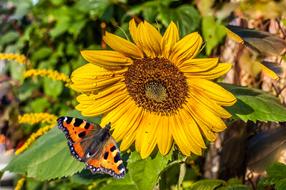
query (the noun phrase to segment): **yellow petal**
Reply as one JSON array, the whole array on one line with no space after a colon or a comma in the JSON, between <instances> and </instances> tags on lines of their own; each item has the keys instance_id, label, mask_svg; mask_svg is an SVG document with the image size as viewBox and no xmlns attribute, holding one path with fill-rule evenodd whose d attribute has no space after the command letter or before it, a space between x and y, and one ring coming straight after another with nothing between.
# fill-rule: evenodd
<instances>
[{"instance_id":1,"label":"yellow petal","mask_svg":"<svg viewBox=\"0 0 286 190\"><path fill-rule=\"evenodd\" d=\"M74 71L73 72L71 76L71 82L72 80L71 88L76 91L81 92L93 92L99 89L101 89L124 80L124 76L123 75L125 71L126 73L126 69L115 71L109 71L103 68L90 63L80 67ZM123 84L125 83L120 83Z\"/></svg>"},{"instance_id":2,"label":"yellow petal","mask_svg":"<svg viewBox=\"0 0 286 190\"><path fill-rule=\"evenodd\" d=\"M189 156L191 152L191 147L188 142L187 138L184 132L183 130L182 132L180 120L177 120L176 115L172 115L174 116L170 116L170 126L171 132L173 136L175 142L179 148L181 152L185 155Z\"/></svg>"},{"instance_id":3,"label":"yellow petal","mask_svg":"<svg viewBox=\"0 0 286 190\"><path fill-rule=\"evenodd\" d=\"M169 58L170 52L171 49L174 45L179 39L179 33L177 28L175 24L171 21L171 22L165 32L162 39L161 44L161 48L163 56L163 57L168 58Z\"/></svg>"},{"instance_id":4,"label":"yellow petal","mask_svg":"<svg viewBox=\"0 0 286 190\"><path fill-rule=\"evenodd\" d=\"M141 121L143 115L143 111L142 108L138 108L138 106L133 102L135 101L131 100L131 104L129 104L129 109L116 121L116 125L115 129L113 133L113 137L117 140L125 139L124 138L125 134L128 132L134 132L137 128L139 124ZM128 114L125 113L129 112L128 113Z\"/></svg>"},{"instance_id":5,"label":"yellow petal","mask_svg":"<svg viewBox=\"0 0 286 190\"><path fill-rule=\"evenodd\" d=\"M181 152L185 155L190 155L190 151L186 144L182 143L182 137L179 136L182 134L178 133L176 126L177 127L179 125L175 119L175 117L174 116L170 116L169 121L171 132L175 142L179 148Z\"/></svg>"},{"instance_id":6,"label":"yellow petal","mask_svg":"<svg viewBox=\"0 0 286 190\"><path fill-rule=\"evenodd\" d=\"M134 19L131 19L129 23L129 28L130 34L133 40L133 43L134 41L136 45L140 47L139 45L138 38L138 28Z\"/></svg>"},{"instance_id":7,"label":"yellow petal","mask_svg":"<svg viewBox=\"0 0 286 190\"><path fill-rule=\"evenodd\" d=\"M213 113L217 115L218 117L225 118L230 118L231 116L232 115L228 112L214 101L206 96L207 95L198 90L190 90L190 92L188 93L192 94L193 97L196 97L197 101L198 101L206 106L210 109L211 109Z\"/></svg>"},{"instance_id":8,"label":"yellow petal","mask_svg":"<svg viewBox=\"0 0 286 190\"><path fill-rule=\"evenodd\" d=\"M150 121L150 116L151 114L145 110L143 110L142 114L142 118L141 123L137 129L136 136L135 145L135 149L136 147L137 152L141 152L141 147L144 142L142 138L144 136L140 135L144 132L144 127L146 124L147 126Z\"/></svg>"},{"instance_id":9,"label":"yellow petal","mask_svg":"<svg viewBox=\"0 0 286 190\"><path fill-rule=\"evenodd\" d=\"M114 50L121 53L126 56L128 57L137 58L143 58L143 54L139 48L134 44L130 42L129 41L122 38L113 34L106 32L104 37L103 38L104 41Z\"/></svg>"},{"instance_id":10,"label":"yellow petal","mask_svg":"<svg viewBox=\"0 0 286 190\"><path fill-rule=\"evenodd\" d=\"M203 104L199 101L198 100L199 97L195 97L191 94L188 95L190 96L188 99L186 105L188 108L189 113L197 120L199 120L206 124L211 130L215 132L219 132L223 131L226 127L225 123L223 122L221 118L216 115L211 109Z\"/></svg>"},{"instance_id":11,"label":"yellow petal","mask_svg":"<svg viewBox=\"0 0 286 190\"><path fill-rule=\"evenodd\" d=\"M216 137L216 133L213 132L209 127L199 120L197 119L195 119L195 120L197 124L200 128L204 134L204 135L207 139L208 140L212 142L215 141L217 136Z\"/></svg>"},{"instance_id":12,"label":"yellow petal","mask_svg":"<svg viewBox=\"0 0 286 190\"><path fill-rule=\"evenodd\" d=\"M225 26L226 32L228 37L235 41L239 43L244 43L243 39L239 36L230 30L226 27Z\"/></svg>"},{"instance_id":13,"label":"yellow petal","mask_svg":"<svg viewBox=\"0 0 286 190\"><path fill-rule=\"evenodd\" d=\"M131 146L135 139L138 129L138 127L142 124L142 120L143 112L141 108L137 108L137 112L135 116L134 114L133 120L128 124L130 125L126 127L125 131L127 131L125 135L120 137L121 138L123 139L121 143L120 147L122 151L126 150ZM118 122L120 122L119 120ZM122 125L124 125L123 123ZM122 119L123 121L123 118Z\"/></svg>"},{"instance_id":14,"label":"yellow petal","mask_svg":"<svg viewBox=\"0 0 286 190\"><path fill-rule=\"evenodd\" d=\"M84 58L85 59L89 62L106 68L109 69L122 69L122 67L125 67L132 64L132 60L130 58L126 57L122 54L118 52L114 51L104 50L84 50L80 52Z\"/></svg>"},{"instance_id":15,"label":"yellow petal","mask_svg":"<svg viewBox=\"0 0 286 190\"><path fill-rule=\"evenodd\" d=\"M189 80L188 81L190 88L195 88L195 90L199 91L203 94L204 94L211 99L215 101L218 105L229 106L233 105L236 101L236 99L234 95L228 91L223 88L219 85L215 83L204 79L199 79L198 78Z\"/></svg>"},{"instance_id":16,"label":"yellow petal","mask_svg":"<svg viewBox=\"0 0 286 190\"><path fill-rule=\"evenodd\" d=\"M202 39L200 35L196 32L187 35L176 43L172 49L171 52L172 52L170 56L171 61L178 66L184 62L185 61L190 59L194 57L199 53L201 45L202 45Z\"/></svg>"},{"instance_id":17,"label":"yellow petal","mask_svg":"<svg viewBox=\"0 0 286 190\"><path fill-rule=\"evenodd\" d=\"M279 76L273 71L265 66L259 62L258 63L263 72L270 77L275 80L278 80L279 78Z\"/></svg>"},{"instance_id":18,"label":"yellow petal","mask_svg":"<svg viewBox=\"0 0 286 190\"><path fill-rule=\"evenodd\" d=\"M209 70L200 72L184 73L186 77L195 78L199 78L208 79L210 80L218 78L225 74L231 69L232 65L228 63L221 63L217 65L218 66Z\"/></svg>"},{"instance_id":19,"label":"yellow petal","mask_svg":"<svg viewBox=\"0 0 286 190\"><path fill-rule=\"evenodd\" d=\"M158 148L161 154L164 155L168 154L169 151L172 145L173 139L171 134L169 120L169 116L161 116L160 120L160 124L158 125L157 134L157 142Z\"/></svg>"},{"instance_id":20,"label":"yellow petal","mask_svg":"<svg viewBox=\"0 0 286 190\"><path fill-rule=\"evenodd\" d=\"M189 115L185 109L181 109L179 112L179 114L186 122L186 126L184 126L184 127L186 134L187 137L192 139L194 143L196 143L199 147L204 148L206 148L206 146L203 139L200 131L196 123L191 115Z\"/></svg>"},{"instance_id":21,"label":"yellow petal","mask_svg":"<svg viewBox=\"0 0 286 190\"><path fill-rule=\"evenodd\" d=\"M77 97L77 101L81 104L75 107L85 116L96 116L104 113L110 111L125 101L129 96L127 90L124 90L119 92L108 95L107 96L98 98L99 95L95 95L93 94L89 95L83 94ZM81 106L83 105L84 107Z\"/></svg>"},{"instance_id":22,"label":"yellow petal","mask_svg":"<svg viewBox=\"0 0 286 190\"><path fill-rule=\"evenodd\" d=\"M75 78L86 79L91 79L89 78L96 79L109 78L115 75L121 75L128 70L127 69L127 68L120 70L108 70L102 67L95 65L91 63L88 63L78 68L72 73L71 78Z\"/></svg>"},{"instance_id":23,"label":"yellow petal","mask_svg":"<svg viewBox=\"0 0 286 190\"><path fill-rule=\"evenodd\" d=\"M201 155L202 153L202 148L199 144L198 142L194 141L193 137L192 139L191 137L193 136L188 136L188 128L189 122L188 124L189 117L186 113L185 116L181 110L180 112L179 111L175 116L176 119L178 124L179 124L175 130L182 133L181 136L182 137L181 141L183 141L182 143L186 144L191 152L195 153L197 155ZM185 138L184 138L182 134L184 134Z\"/></svg>"},{"instance_id":24,"label":"yellow petal","mask_svg":"<svg viewBox=\"0 0 286 190\"><path fill-rule=\"evenodd\" d=\"M160 45L162 38L161 34L159 33L157 29L147 22L145 21L143 22L142 22L138 25L138 29L137 34L138 34L137 39L140 46L144 52L148 57L153 58L157 57L161 55L161 49Z\"/></svg>"},{"instance_id":25,"label":"yellow petal","mask_svg":"<svg viewBox=\"0 0 286 190\"><path fill-rule=\"evenodd\" d=\"M110 111L104 114L103 115L101 122L101 126L103 126L110 122L111 122L111 130L115 130L118 126L118 122L117 122L122 116L123 115L129 111L133 102L134 101L130 98L129 98L117 107ZM115 140L119 141L122 139L119 139L115 137ZM113 136L114 138L114 135Z\"/></svg>"},{"instance_id":26,"label":"yellow petal","mask_svg":"<svg viewBox=\"0 0 286 190\"><path fill-rule=\"evenodd\" d=\"M217 66L218 64L218 58L200 58L196 59L190 59L183 62L179 67L180 70L185 73L193 73L206 71L211 69Z\"/></svg>"},{"instance_id":27,"label":"yellow petal","mask_svg":"<svg viewBox=\"0 0 286 190\"><path fill-rule=\"evenodd\" d=\"M140 153L142 158L143 159L147 158L152 152L154 149L156 145L156 142L157 132L160 116L158 115L153 114L149 113L150 114L149 119L151 119L147 122L145 122L144 126L140 126L145 128L141 131L141 141L143 142L141 145Z\"/></svg>"},{"instance_id":28,"label":"yellow petal","mask_svg":"<svg viewBox=\"0 0 286 190\"><path fill-rule=\"evenodd\" d=\"M127 150L133 143L135 141L136 133L138 131L134 130L136 131L131 131L127 132L127 133L122 141L120 145L120 150L123 151Z\"/></svg>"}]
</instances>

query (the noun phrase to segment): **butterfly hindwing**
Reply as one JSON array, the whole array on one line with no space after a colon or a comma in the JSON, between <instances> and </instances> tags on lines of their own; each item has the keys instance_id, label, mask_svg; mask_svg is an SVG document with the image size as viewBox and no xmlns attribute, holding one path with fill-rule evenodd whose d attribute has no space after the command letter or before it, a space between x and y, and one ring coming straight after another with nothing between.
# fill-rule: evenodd
<instances>
[{"instance_id":1,"label":"butterfly hindwing","mask_svg":"<svg viewBox=\"0 0 286 190\"><path fill-rule=\"evenodd\" d=\"M114 177L118 178L122 178L125 174L125 168L122 161L119 150L114 139L110 136L108 140L104 143L102 151L99 157L91 157L91 158L87 160L86 164L89 169L94 173L106 173L113 176Z\"/></svg>"},{"instance_id":2,"label":"butterfly hindwing","mask_svg":"<svg viewBox=\"0 0 286 190\"><path fill-rule=\"evenodd\" d=\"M121 178L124 177L126 171L122 160L120 156L120 152L116 144L116 142L110 134L110 123L103 128L96 124L93 124L81 119L69 117L60 117L58 120L58 127L64 132L66 137L68 140L68 145L71 153L74 157L80 161L85 163L90 170L94 173L105 173L117 178Z\"/></svg>"}]
</instances>

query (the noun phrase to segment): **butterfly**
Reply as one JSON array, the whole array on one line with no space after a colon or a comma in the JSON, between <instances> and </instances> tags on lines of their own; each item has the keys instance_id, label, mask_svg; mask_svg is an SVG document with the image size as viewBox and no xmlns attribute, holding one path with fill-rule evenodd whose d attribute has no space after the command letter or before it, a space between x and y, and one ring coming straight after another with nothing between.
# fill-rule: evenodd
<instances>
[{"instance_id":1,"label":"butterfly","mask_svg":"<svg viewBox=\"0 0 286 190\"><path fill-rule=\"evenodd\" d=\"M121 178L125 176L126 171L122 160L120 156L120 152L113 137L112 137L110 133L111 123L107 124L103 129L100 125L91 123L81 119L65 116L58 118L58 128L63 131L68 141L68 144L71 154L78 160L85 163L88 169L90 169L92 173L105 173L110 175L116 178Z\"/></svg>"}]
</instances>

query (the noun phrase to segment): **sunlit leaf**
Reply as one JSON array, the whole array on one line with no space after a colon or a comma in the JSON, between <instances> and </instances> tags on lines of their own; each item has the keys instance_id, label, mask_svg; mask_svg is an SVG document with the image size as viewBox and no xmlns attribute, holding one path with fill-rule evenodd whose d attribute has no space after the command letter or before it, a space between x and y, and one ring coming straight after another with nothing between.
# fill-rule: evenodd
<instances>
[{"instance_id":1,"label":"sunlit leaf","mask_svg":"<svg viewBox=\"0 0 286 190\"><path fill-rule=\"evenodd\" d=\"M216 189L220 186L221 186L226 183L222 180L211 180L205 179L207 180L200 180L196 182L191 186L190 190L212 190Z\"/></svg>"},{"instance_id":2,"label":"sunlit leaf","mask_svg":"<svg viewBox=\"0 0 286 190\"><path fill-rule=\"evenodd\" d=\"M137 152L132 152L128 160L128 170L127 174L124 179L120 180L112 180L108 185L101 189L104 190L114 190L112 189L121 190L131 189L138 190L142 190L153 189L159 178L159 175L162 171L167 165L167 164L170 159L171 154L167 155L168 156L163 156L159 153L153 158L149 157L146 159L142 160Z\"/></svg>"},{"instance_id":3,"label":"sunlit leaf","mask_svg":"<svg viewBox=\"0 0 286 190\"><path fill-rule=\"evenodd\" d=\"M224 87L231 92L237 97L237 101L235 105L225 108L234 116L241 119L245 121L250 120L255 122L256 120L263 121L274 121L279 122L286 121L286 107L282 105L279 101L279 99L268 93L261 90L251 88L243 87L232 85L223 84L223 88Z\"/></svg>"},{"instance_id":4,"label":"sunlit leaf","mask_svg":"<svg viewBox=\"0 0 286 190\"><path fill-rule=\"evenodd\" d=\"M67 142L65 138L63 133L58 129L54 128L45 135L41 137L29 148L24 152L18 156L14 157L9 164L5 169L13 172L25 175L35 178L39 180L48 180L62 177L66 176L70 176L80 171L85 167L83 163L78 161L72 157L68 149Z\"/></svg>"},{"instance_id":5,"label":"sunlit leaf","mask_svg":"<svg viewBox=\"0 0 286 190\"><path fill-rule=\"evenodd\" d=\"M203 17L202 26L202 30L203 36L206 42L206 54L209 55L214 47L216 47L222 40L226 33L224 26L216 21L215 22L215 18L210 16L205 16L207 17Z\"/></svg>"}]
</instances>

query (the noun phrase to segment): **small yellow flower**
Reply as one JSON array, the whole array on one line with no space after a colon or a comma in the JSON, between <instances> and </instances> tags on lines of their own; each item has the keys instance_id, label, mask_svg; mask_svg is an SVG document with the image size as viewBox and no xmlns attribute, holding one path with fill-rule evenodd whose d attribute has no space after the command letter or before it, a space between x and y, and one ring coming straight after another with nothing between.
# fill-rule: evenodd
<instances>
[{"instance_id":1,"label":"small yellow flower","mask_svg":"<svg viewBox=\"0 0 286 190\"><path fill-rule=\"evenodd\" d=\"M18 123L23 124L23 123L32 124L32 125L38 123L48 123L52 124L53 122L55 125L57 118L58 117L52 114L46 113L28 113L30 114L19 115L18 118Z\"/></svg>"},{"instance_id":2,"label":"small yellow flower","mask_svg":"<svg viewBox=\"0 0 286 190\"><path fill-rule=\"evenodd\" d=\"M70 82L70 80L68 76L63 73L61 73L57 71L53 70L41 69L29 69L31 70L27 70L24 74L24 78L26 78L34 76L46 76L54 80L62 81L68 83Z\"/></svg>"},{"instance_id":3,"label":"small yellow flower","mask_svg":"<svg viewBox=\"0 0 286 190\"><path fill-rule=\"evenodd\" d=\"M24 176L22 177L18 180L14 190L21 190L23 186L26 179L26 177Z\"/></svg>"},{"instance_id":4,"label":"small yellow flower","mask_svg":"<svg viewBox=\"0 0 286 190\"><path fill-rule=\"evenodd\" d=\"M24 55L20 54L4 53L0 53L0 60L13 60L19 63L24 64L27 62L27 59Z\"/></svg>"},{"instance_id":5,"label":"small yellow flower","mask_svg":"<svg viewBox=\"0 0 286 190\"><path fill-rule=\"evenodd\" d=\"M114 51L108 50L86 50L81 52L83 56L89 63L79 68L73 72L71 78L72 82L71 87L82 94L77 97L79 104L76 108L85 116L103 115L102 124L112 122L113 136L117 141L121 141L120 150L127 150L135 141L135 148L140 153L142 158L148 157L157 145L161 154L166 155L169 151L174 141L184 155L196 154L201 156L202 148L206 148L202 133L210 141L215 140L217 132L223 131L226 127L222 118L228 118L232 116L222 106L231 106L236 102L236 98L220 86L211 81L225 74L231 68L231 64L219 63L217 58L195 58L199 52L202 44L202 37L197 33L191 33L179 40L179 33L175 24L171 22L163 36L152 25L145 21L137 24L132 19L129 24L130 33L134 43L107 32L103 39Z\"/></svg>"}]
</instances>

